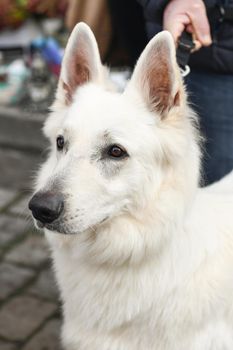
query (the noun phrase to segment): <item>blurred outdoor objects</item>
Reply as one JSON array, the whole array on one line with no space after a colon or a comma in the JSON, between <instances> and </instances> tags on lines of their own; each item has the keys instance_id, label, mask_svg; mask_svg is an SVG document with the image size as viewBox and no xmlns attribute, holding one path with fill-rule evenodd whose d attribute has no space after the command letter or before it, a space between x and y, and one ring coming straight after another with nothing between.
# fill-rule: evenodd
<instances>
[{"instance_id":1,"label":"blurred outdoor objects","mask_svg":"<svg viewBox=\"0 0 233 350\"><path fill-rule=\"evenodd\" d=\"M53 99L59 73L64 48L68 33L64 23L64 19L68 5L68 0L55 1L19 0L0 0L0 159L1 169L0 186L5 186L9 188L30 189L32 183L31 178L36 165L40 162L41 151L47 147L41 132L42 125Z\"/></svg>"},{"instance_id":2,"label":"blurred outdoor objects","mask_svg":"<svg viewBox=\"0 0 233 350\"><path fill-rule=\"evenodd\" d=\"M47 143L41 132L42 126L53 100L61 65L64 49L70 32L78 21L83 21L89 24L95 33L100 47L102 58L105 62L111 47L112 34L110 17L106 0L49 0L0 0L0 163L1 169L0 186L19 189L31 189L33 173L36 167L44 156Z\"/></svg>"},{"instance_id":3,"label":"blurred outdoor objects","mask_svg":"<svg viewBox=\"0 0 233 350\"><path fill-rule=\"evenodd\" d=\"M142 29L143 18L140 6L133 0L128 0L127 4L121 0L7 0L0 0L0 159L1 169L0 186L19 189L31 189L34 170L46 155L47 142L41 132L42 126L53 100L59 75L63 53L70 32L77 22L84 21L91 27L97 39L103 63L107 63L110 67L112 72L111 76L115 83L122 89L138 56L146 41L145 33ZM131 13L132 23L127 23Z\"/></svg>"}]
</instances>

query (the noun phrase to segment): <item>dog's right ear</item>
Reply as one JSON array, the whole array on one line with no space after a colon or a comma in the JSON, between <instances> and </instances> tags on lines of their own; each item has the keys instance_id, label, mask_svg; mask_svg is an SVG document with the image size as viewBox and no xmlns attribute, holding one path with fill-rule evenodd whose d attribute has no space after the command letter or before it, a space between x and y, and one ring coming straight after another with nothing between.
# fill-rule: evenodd
<instances>
[{"instance_id":1,"label":"dog's right ear","mask_svg":"<svg viewBox=\"0 0 233 350\"><path fill-rule=\"evenodd\" d=\"M76 25L71 34L66 47L61 69L60 77L58 85L57 95L56 96L58 100L62 100L67 106L72 102L73 96L79 86L91 81L96 82L100 79L101 71L102 67L98 48L96 40L90 28L84 23L81 22Z\"/></svg>"},{"instance_id":2,"label":"dog's right ear","mask_svg":"<svg viewBox=\"0 0 233 350\"><path fill-rule=\"evenodd\" d=\"M132 90L142 97L149 110L152 112L157 112L164 119L171 108L179 106L181 102L182 82L178 66L176 60L176 53L174 41L170 33L165 31L163 31L155 36L148 44L142 53L137 63L131 79L126 89L126 93Z\"/></svg>"}]
</instances>

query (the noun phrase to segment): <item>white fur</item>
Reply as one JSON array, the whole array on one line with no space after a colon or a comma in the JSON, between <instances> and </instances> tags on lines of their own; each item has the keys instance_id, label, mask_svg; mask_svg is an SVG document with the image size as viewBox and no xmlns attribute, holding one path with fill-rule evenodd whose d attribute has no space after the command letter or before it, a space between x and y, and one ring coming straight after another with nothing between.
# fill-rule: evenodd
<instances>
[{"instance_id":1,"label":"white fur","mask_svg":"<svg viewBox=\"0 0 233 350\"><path fill-rule=\"evenodd\" d=\"M62 297L64 320L62 339L67 350L233 350L233 344L233 176L229 177L226 182L206 189L198 189L198 180L200 156L197 131L193 125L195 116L187 105L185 94L175 60L175 50L171 37L165 32L152 39L140 58L131 81L122 95L108 91L102 83L91 81L78 88L70 105L65 105L62 95L61 86L51 115L45 125L45 133L51 140L52 144L50 156L39 174L36 189L49 188L57 179L66 195L66 207L68 224L74 235L64 235L45 230L51 247L55 270ZM147 66L153 64L153 51L164 45L168 50L169 76L172 82L171 99L179 91L180 103L171 107L163 118L154 105L152 112L148 107L148 87L142 85ZM109 131L116 142L122 144L127 150L130 156L114 174L102 175L106 170L100 161L91 161L91 154L99 147L104 130ZM69 149L66 154L58 154L55 145L56 136L61 133L69 140ZM76 28L77 36L84 31L92 43L94 39L83 23ZM68 48L62 70L63 74L69 54ZM95 61L96 47L93 43L94 53L90 59ZM107 215L109 220L100 223ZM159 66L159 60L154 63Z\"/></svg>"}]
</instances>

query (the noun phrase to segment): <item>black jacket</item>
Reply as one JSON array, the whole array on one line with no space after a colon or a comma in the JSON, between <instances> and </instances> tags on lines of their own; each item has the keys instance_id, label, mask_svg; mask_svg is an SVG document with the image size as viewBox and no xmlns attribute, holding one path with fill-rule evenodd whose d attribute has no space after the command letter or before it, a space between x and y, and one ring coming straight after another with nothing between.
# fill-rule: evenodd
<instances>
[{"instance_id":1,"label":"black jacket","mask_svg":"<svg viewBox=\"0 0 233 350\"><path fill-rule=\"evenodd\" d=\"M225 6L233 8L233 0L204 0L211 26L211 31L213 43L210 47L201 48L198 52L192 54L189 63L192 68L199 70L212 71L212 72L233 74L233 19L221 22L215 16L211 15L216 12L217 5L223 4ZM164 9L169 0L137 0L142 5L146 24L147 33L149 39L155 35L158 32L162 30L162 21ZM220 19L220 12L219 17Z\"/></svg>"}]
</instances>

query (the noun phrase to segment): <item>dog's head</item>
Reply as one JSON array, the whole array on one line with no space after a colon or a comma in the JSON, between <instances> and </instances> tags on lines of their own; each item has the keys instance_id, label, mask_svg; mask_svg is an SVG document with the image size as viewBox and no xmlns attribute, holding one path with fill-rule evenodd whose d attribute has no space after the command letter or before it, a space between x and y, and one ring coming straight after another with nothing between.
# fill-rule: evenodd
<instances>
[{"instance_id":1,"label":"dog's head","mask_svg":"<svg viewBox=\"0 0 233 350\"><path fill-rule=\"evenodd\" d=\"M52 231L68 234L80 233L104 224L108 220L124 215L139 216L152 203L156 204L164 192L170 191L190 194L197 184L198 170L198 150L192 125L192 113L187 106L185 94L175 55L175 47L171 35L167 32L160 33L149 42L138 61L131 79L123 94L110 91L105 82L105 73L101 63L96 41L90 29L81 22L75 28L68 42L63 61L56 99L44 128L45 135L49 138L51 145L49 158L42 168L37 181L36 192L29 205L34 217L40 226Z\"/></svg>"}]
</instances>

